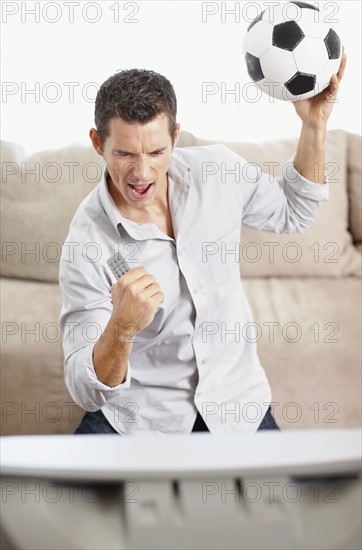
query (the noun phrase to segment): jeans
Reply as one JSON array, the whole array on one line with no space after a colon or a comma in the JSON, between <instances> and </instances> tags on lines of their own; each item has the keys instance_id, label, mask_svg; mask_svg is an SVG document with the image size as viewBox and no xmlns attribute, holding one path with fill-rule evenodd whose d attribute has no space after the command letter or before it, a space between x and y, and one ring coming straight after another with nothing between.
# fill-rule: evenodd
<instances>
[{"instance_id":1,"label":"jeans","mask_svg":"<svg viewBox=\"0 0 362 550\"><path fill-rule=\"evenodd\" d=\"M102 433L107 434L118 433L111 425L103 414L101 410L94 412L86 412L80 424L73 434L98 434ZM271 408L270 405L258 429L258 430L280 430L271 412ZM192 432L203 431L209 431L199 412L198 411L196 420L193 427Z\"/></svg>"}]
</instances>

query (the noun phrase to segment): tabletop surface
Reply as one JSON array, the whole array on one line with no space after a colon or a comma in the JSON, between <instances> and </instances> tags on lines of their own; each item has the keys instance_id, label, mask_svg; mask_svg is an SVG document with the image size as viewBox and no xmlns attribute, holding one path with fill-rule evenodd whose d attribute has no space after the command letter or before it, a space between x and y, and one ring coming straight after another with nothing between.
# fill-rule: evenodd
<instances>
[{"instance_id":1,"label":"tabletop surface","mask_svg":"<svg viewBox=\"0 0 362 550\"><path fill-rule=\"evenodd\" d=\"M297 475L302 476L315 475L326 476L358 472L361 468L361 429L330 429L326 430L310 430L262 431L251 434L237 434L213 435L201 432L188 435L147 436L91 435L63 435L1 436L0 441L1 473L5 476L39 477L43 478L89 480L124 480L132 478L145 479L165 479L177 477L191 478L227 476Z\"/></svg>"}]
</instances>

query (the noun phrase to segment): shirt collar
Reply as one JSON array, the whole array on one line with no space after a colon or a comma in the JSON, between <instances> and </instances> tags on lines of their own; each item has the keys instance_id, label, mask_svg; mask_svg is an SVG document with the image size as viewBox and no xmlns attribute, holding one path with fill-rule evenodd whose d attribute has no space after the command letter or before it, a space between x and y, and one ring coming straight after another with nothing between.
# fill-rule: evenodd
<instances>
[{"instance_id":1,"label":"shirt collar","mask_svg":"<svg viewBox=\"0 0 362 550\"><path fill-rule=\"evenodd\" d=\"M112 225L118 234L121 234L123 228L135 239L159 238L172 239L160 231L154 224L150 223L140 224L128 219L123 216L117 207L108 189L107 180L108 171L105 165L100 182L100 201ZM171 161L168 170L168 196L171 214L174 226L174 231L176 231L175 225L179 228L181 214L184 210L191 182L190 168L181 157L178 151L173 150Z\"/></svg>"}]
</instances>

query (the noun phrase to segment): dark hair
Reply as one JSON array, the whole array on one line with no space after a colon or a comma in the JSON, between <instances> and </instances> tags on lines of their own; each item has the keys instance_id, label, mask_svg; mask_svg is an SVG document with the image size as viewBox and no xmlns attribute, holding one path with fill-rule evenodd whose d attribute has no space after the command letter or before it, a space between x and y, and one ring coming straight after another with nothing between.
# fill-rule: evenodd
<instances>
[{"instance_id":1,"label":"dark hair","mask_svg":"<svg viewBox=\"0 0 362 550\"><path fill-rule=\"evenodd\" d=\"M173 86L165 77L151 70L139 69L133 69L119 71L106 80L101 86L97 94L95 104L95 120L96 128L102 144L109 135L109 120L118 116L127 122L138 122L144 124L151 121L158 115L162 113L167 114L169 125L169 130L172 140L176 126L177 101Z\"/></svg>"}]
</instances>

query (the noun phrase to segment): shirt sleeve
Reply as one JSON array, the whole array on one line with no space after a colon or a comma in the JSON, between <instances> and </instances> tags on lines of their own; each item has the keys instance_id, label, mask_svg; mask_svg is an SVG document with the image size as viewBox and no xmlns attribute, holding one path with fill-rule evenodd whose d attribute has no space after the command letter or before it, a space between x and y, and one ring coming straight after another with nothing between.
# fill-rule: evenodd
<instances>
[{"instance_id":1,"label":"shirt sleeve","mask_svg":"<svg viewBox=\"0 0 362 550\"><path fill-rule=\"evenodd\" d=\"M295 155L283 166L282 175L277 177L264 173L256 163L245 163L243 170L243 179L240 187L242 207L242 224L257 230L278 233L302 233L315 221L319 208L320 201L326 201L329 197L329 184L327 180L322 184L313 182L303 177L294 166Z\"/></svg>"},{"instance_id":2,"label":"shirt sleeve","mask_svg":"<svg viewBox=\"0 0 362 550\"><path fill-rule=\"evenodd\" d=\"M63 336L64 368L65 382L69 392L76 403L83 408L90 411L97 411L108 401L115 398L116 394L124 391L130 387L131 375L131 366L128 361L127 375L123 383L113 387L108 386L98 380L93 363L93 349L110 319L112 311L111 291L97 273L79 266L72 262L61 259L59 269L59 284L63 301L60 317L60 324Z\"/></svg>"}]
</instances>

